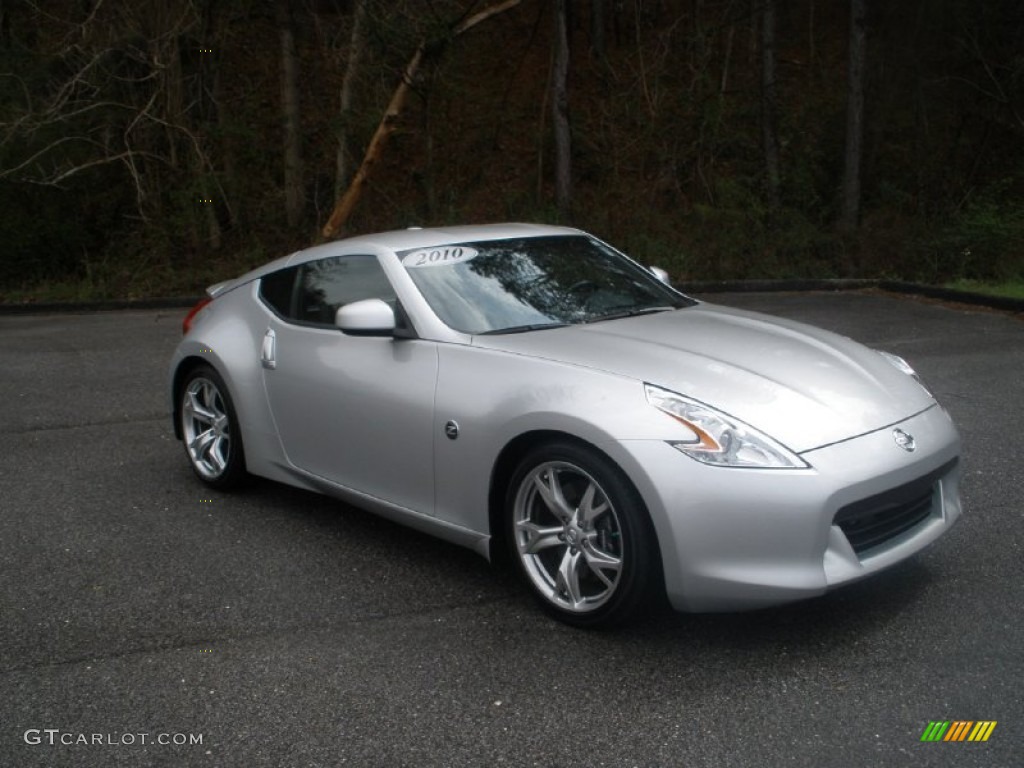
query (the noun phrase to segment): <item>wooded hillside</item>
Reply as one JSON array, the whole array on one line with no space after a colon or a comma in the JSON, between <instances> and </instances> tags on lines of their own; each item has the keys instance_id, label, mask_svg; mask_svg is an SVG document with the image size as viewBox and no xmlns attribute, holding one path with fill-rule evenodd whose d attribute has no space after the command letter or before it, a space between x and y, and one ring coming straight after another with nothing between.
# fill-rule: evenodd
<instances>
[{"instance_id":1,"label":"wooded hillside","mask_svg":"<svg viewBox=\"0 0 1024 768\"><path fill-rule=\"evenodd\" d=\"M48 0L0 0L0 296L64 282L92 297L184 294L320 239L339 201L346 200L336 235L407 226L511 220L562 222L583 227L681 279L884 276L923 280L1024 278L1024 5L1015 0L467 0Z\"/></svg>"}]
</instances>

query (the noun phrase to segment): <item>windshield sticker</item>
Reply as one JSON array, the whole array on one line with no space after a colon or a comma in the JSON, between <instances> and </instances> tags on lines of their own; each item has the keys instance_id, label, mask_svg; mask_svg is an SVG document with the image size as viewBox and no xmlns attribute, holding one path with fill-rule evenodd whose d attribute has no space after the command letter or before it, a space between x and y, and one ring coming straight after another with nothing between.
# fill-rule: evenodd
<instances>
[{"instance_id":1,"label":"windshield sticker","mask_svg":"<svg viewBox=\"0 0 1024 768\"><path fill-rule=\"evenodd\" d=\"M414 268L444 266L468 261L476 257L479 253L476 249L465 246L440 246L435 248L417 250L410 252L402 258L402 263L407 268Z\"/></svg>"}]
</instances>

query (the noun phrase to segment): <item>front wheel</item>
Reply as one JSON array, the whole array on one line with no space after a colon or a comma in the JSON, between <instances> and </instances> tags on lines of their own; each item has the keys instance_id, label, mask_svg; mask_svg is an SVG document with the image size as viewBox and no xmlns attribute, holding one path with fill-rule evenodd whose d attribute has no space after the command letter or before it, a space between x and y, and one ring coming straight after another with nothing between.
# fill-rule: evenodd
<instances>
[{"instance_id":1,"label":"front wheel","mask_svg":"<svg viewBox=\"0 0 1024 768\"><path fill-rule=\"evenodd\" d=\"M658 593L657 581L661 573L655 534L642 500L618 467L594 450L572 443L554 443L534 449L521 462L511 481L506 498L507 537L515 565L546 611L562 621L576 626L594 627L618 624L633 616Z\"/></svg>"},{"instance_id":2,"label":"front wheel","mask_svg":"<svg viewBox=\"0 0 1024 768\"><path fill-rule=\"evenodd\" d=\"M237 417L227 388L221 376L211 367L203 365L191 371L186 378L182 387L179 413L186 452L196 475L209 486L224 490L239 485L246 477L244 454Z\"/></svg>"}]
</instances>

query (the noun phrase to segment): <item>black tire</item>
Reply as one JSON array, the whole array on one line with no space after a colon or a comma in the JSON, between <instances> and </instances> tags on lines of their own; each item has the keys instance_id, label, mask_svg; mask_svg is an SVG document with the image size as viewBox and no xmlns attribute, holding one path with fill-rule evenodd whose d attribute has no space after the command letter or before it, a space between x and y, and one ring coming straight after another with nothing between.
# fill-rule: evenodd
<instances>
[{"instance_id":1,"label":"black tire","mask_svg":"<svg viewBox=\"0 0 1024 768\"><path fill-rule=\"evenodd\" d=\"M240 486L248 477L245 467L244 450L239 422L227 387L219 373L209 365L200 365L190 371L183 382L179 394L179 415L185 451L194 472L203 483L218 490L226 490Z\"/></svg>"},{"instance_id":2,"label":"black tire","mask_svg":"<svg viewBox=\"0 0 1024 768\"><path fill-rule=\"evenodd\" d=\"M583 445L566 441L542 445L530 451L520 462L507 488L504 513L506 539L515 568L547 613L572 626L598 628L622 624L653 603L662 592L662 574L655 533L643 501L621 470L603 454Z\"/></svg>"}]
</instances>

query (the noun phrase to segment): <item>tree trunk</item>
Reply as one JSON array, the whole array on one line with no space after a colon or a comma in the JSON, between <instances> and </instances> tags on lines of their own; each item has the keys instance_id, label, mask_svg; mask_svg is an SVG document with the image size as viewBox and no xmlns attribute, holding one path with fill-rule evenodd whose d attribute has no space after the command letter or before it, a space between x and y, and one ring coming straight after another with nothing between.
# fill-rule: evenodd
<instances>
[{"instance_id":1,"label":"tree trunk","mask_svg":"<svg viewBox=\"0 0 1024 768\"><path fill-rule=\"evenodd\" d=\"M727 91L730 68L735 35L735 25L730 25L728 29L726 40L726 45L723 60L722 72L720 80L719 95L724 96Z\"/></svg>"},{"instance_id":2,"label":"tree trunk","mask_svg":"<svg viewBox=\"0 0 1024 768\"><path fill-rule=\"evenodd\" d=\"M348 185L352 172L353 160L349 146L352 111L352 94L365 47L366 0L356 0L353 12L353 23L346 70L343 78L340 94L338 141L336 160L335 199L339 198Z\"/></svg>"},{"instance_id":3,"label":"tree trunk","mask_svg":"<svg viewBox=\"0 0 1024 768\"><path fill-rule=\"evenodd\" d=\"M859 221L861 197L861 172L864 123L864 86L866 62L866 0L851 0L847 113L844 172L842 187L842 198L839 231L848 235L856 230Z\"/></svg>"},{"instance_id":4,"label":"tree trunk","mask_svg":"<svg viewBox=\"0 0 1024 768\"><path fill-rule=\"evenodd\" d=\"M234 142L230 137L231 112L224 95L222 69L218 66L215 72L212 96L216 111L216 121L221 137L220 144L224 178L223 186L224 192L224 201L229 218L231 228L239 230L245 227L246 221L244 214L247 206L235 203L239 201L239 180L238 165Z\"/></svg>"},{"instance_id":5,"label":"tree trunk","mask_svg":"<svg viewBox=\"0 0 1024 768\"><path fill-rule=\"evenodd\" d=\"M759 10L760 4L760 0L750 0L749 27L748 64L752 67L756 64L758 52L760 48L759 43L759 30L762 15Z\"/></svg>"},{"instance_id":6,"label":"tree trunk","mask_svg":"<svg viewBox=\"0 0 1024 768\"><path fill-rule=\"evenodd\" d=\"M767 188L770 205L774 208L778 208L780 204L780 164L777 133L776 58L775 9L775 0L766 0L761 13L762 64L761 73L761 110L762 138Z\"/></svg>"},{"instance_id":7,"label":"tree trunk","mask_svg":"<svg viewBox=\"0 0 1024 768\"><path fill-rule=\"evenodd\" d=\"M556 203L560 220L567 223L571 216L571 141L568 111L568 82L569 60L567 5L568 0L556 0L555 9L555 52L551 94L554 132L555 154L555 183Z\"/></svg>"},{"instance_id":8,"label":"tree trunk","mask_svg":"<svg viewBox=\"0 0 1024 768\"><path fill-rule=\"evenodd\" d=\"M371 170L381 157L388 138L394 131L424 57L429 48L432 55L440 55L450 40L462 34L488 18L520 4L521 0L503 0L462 21L453 28L449 37L430 43L424 39L405 68L401 81L394 92L382 119L367 149L362 162L346 192L337 202L328 221L324 226L321 233L323 238L333 237L341 231L361 197L362 191L368 182Z\"/></svg>"},{"instance_id":9,"label":"tree trunk","mask_svg":"<svg viewBox=\"0 0 1024 768\"><path fill-rule=\"evenodd\" d=\"M10 13L6 6L4 0L0 0L0 49L6 50L10 48L12 41L10 25Z\"/></svg>"},{"instance_id":10,"label":"tree trunk","mask_svg":"<svg viewBox=\"0 0 1024 768\"><path fill-rule=\"evenodd\" d=\"M817 55L816 48L815 13L815 0L810 0L808 16L808 73L813 75L815 71Z\"/></svg>"},{"instance_id":11,"label":"tree trunk","mask_svg":"<svg viewBox=\"0 0 1024 768\"><path fill-rule=\"evenodd\" d=\"M398 119L404 107L425 52L426 44L422 42L404 70L402 80L396 89L368 147L361 164L345 193L337 203L328 221L322 231L323 237L328 238L336 234L350 217L368 181L372 169L380 159L387 140L396 128Z\"/></svg>"},{"instance_id":12,"label":"tree trunk","mask_svg":"<svg viewBox=\"0 0 1024 768\"><path fill-rule=\"evenodd\" d=\"M305 201L302 160L302 144L299 97L299 67L295 39L294 17L290 0L278 0L278 24L280 32L282 63L281 98L284 123L284 185L286 218L289 229L298 226L302 218Z\"/></svg>"},{"instance_id":13,"label":"tree trunk","mask_svg":"<svg viewBox=\"0 0 1024 768\"><path fill-rule=\"evenodd\" d=\"M606 54L606 38L605 31L606 27L605 10L606 7L605 0L591 0L591 47L594 54L599 62L604 62Z\"/></svg>"},{"instance_id":14,"label":"tree trunk","mask_svg":"<svg viewBox=\"0 0 1024 768\"><path fill-rule=\"evenodd\" d=\"M214 250L219 250L223 244L221 224L218 215L218 209L222 204L230 210L223 187L218 180L212 158L213 151L205 146L209 143L201 136L202 126L212 124L217 113L216 97L220 78L218 62L220 51L213 52L219 45L213 2L198 4L197 9L201 14L200 39L206 41L211 53L201 55L198 67L198 96L194 99L197 136L194 141L196 175L202 180L202 194L211 202L204 204L208 246Z\"/></svg>"}]
</instances>

